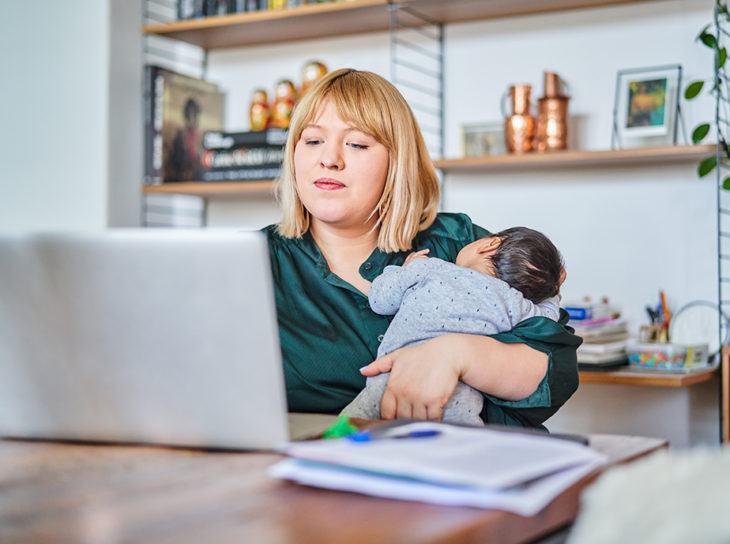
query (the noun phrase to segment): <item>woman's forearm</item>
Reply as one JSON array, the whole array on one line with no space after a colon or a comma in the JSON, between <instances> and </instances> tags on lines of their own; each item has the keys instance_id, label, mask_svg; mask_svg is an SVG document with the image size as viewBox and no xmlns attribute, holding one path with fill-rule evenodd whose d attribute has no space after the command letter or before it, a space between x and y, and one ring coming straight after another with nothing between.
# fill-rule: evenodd
<instances>
[{"instance_id":1,"label":"woman's forearm","mask_svg":"<svg viewBox=\"0 0 730 544\"><path fill-rule=\"evenodd\" d=\"M442 348L455 357L461 381L480 391L505 400L515 401L523 399L534 393L547 371L548 365L548 355L521 343L506 344L489 337L466 334L450 334L438 337L438 340L443 343Z\"/></svg>"}]
</instances>

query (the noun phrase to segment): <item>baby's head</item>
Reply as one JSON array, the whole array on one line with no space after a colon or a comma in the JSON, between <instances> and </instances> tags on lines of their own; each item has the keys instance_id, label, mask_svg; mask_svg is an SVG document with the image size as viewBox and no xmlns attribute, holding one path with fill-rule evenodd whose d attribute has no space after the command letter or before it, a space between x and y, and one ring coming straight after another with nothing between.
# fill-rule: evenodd
<instances>
[{"instance_id":1,"label":"baby's head","mask_svg":"<svg viewBox=\"0 0 730 544\"><path fill-rule=\"evenodd\" d=\"M560 279L563 262L561 254L550 240L540 232L524 227L513 227L478 240L462 248L456 259L456 264L499 278L521 292L525 297L533 302L538 303L547 298L558 294L560 286Z\"/></svg>"}]
</instances>

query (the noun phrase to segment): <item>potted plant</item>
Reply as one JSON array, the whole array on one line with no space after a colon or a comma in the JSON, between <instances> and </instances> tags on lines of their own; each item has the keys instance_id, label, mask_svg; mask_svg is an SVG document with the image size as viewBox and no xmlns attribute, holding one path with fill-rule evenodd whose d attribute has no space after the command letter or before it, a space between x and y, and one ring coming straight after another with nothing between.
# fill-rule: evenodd
<instances>
[{"instance_id":1,"label":"potted plant","mask_svg":"<svg viewBox=\"0 0 730 544\"><path fill-rule=\"evenodd\" d=\"M710 90L715 99L716 106L714 123L716 128L718 144L716 153L702 160L698 167L698 173L701 178L711 173L717 166L718 161L730 161L730 152L727 135L730 131L730 89L728 85L728 79L725 69L727 58L727 50L723 43L723 38L728 31L722 26L730 24L730 16L727 5L727 0L716 0L715 5L713 22L705 26L698 35L697 40L714 52L714 67ZM706 80L697 80L692 82L686 87L684 95L687 100L695 99L705 87ZM708 121L696 126L692 133L692 140L695 144L700 143L709 133L712 127ZM730 175L721 180L724 189L730 190Z\"/></svg>"}]
</instances>

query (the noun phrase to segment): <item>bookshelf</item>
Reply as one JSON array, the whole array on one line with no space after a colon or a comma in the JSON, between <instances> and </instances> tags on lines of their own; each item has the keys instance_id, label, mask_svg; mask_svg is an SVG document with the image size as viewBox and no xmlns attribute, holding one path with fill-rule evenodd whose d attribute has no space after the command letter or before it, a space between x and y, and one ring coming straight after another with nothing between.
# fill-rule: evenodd
<instances>
[{"instance_id":1,"label":"bookshelf","mask_svg":"<svg viewBox=\"0 0 730 544\"><path fill-rule=\"evenodd\" d=\"M448 23L507 17L615 5L664 1L660 0L556 0L549 2L542 0L411 0L405 3L392 0L350 0L337 2L309 4L281 10L269 10L208 17L199 19L143 26L143 33L168 37L197 45L205 49L214 49L261 45L373 32L387 31L390 27L390 8L402 4L412 8L435 23Z\"/></svg>"},{"instance_id":2,"label":"bookshelf","mask_svg":"<svg viewBox=\"0 0 730 544\"><path fill-rule=\"evenodd\" d=\"M715 151L715 145L700 145L698 146L674 146L618 150L586 151L571 150L546 153L534 153L522 155L501 155L452 159L441 159L434 161L434 166L446 173L475 173L555 169L562 168L644 166L697 161ZM207 182L180 182L143 186L143 194L185 194L211 197L218 196L240 196L273 193L273 183L270 179L256 181L211 183Z\"/></svg>"},{"instance_id":3,"label":"bookshelf","mask_svg":"<svg viewBox=\"0 0 730 544\"><path fill-rule=\"evenodd\" d=\"M488 2L473 0L411 0L407 2L392 0L348 0L336 2L307 4L285 9L248 12L142 26L142 34L165 37L196 45L206 50L266 45L347 35L388 31L392 26L391 12L401 6L407 6L435 24L502 18L525 15L626 4L656 3L667 0L556 0L549 2L542 0L492 0ZM696 160L713 152L712 146L673 146L664 148L609 151L570 151L516 156L512 155L443 159L435 161L435 166L446 174L475 172L524 171L551 168L600 166L645 165ZM217 183L185 182L142 187L143 194L182 194L212 197L272 194L272 180Z\"/></svg>"}]
</instances>

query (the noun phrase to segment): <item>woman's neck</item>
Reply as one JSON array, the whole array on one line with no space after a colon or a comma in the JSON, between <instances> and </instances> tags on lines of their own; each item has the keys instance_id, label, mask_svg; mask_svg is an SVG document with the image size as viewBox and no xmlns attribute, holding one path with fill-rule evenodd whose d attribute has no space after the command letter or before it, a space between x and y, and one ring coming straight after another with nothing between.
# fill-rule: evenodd
<instances>
[{"instance_id":1,"label":"woman's neck","mask_svg":"<svg viewBox=\"0 0 730 544\"><path fill-rule=\"evenodd\" d=\"M371 254L377 246L378 230L367 227L356 230L343 230L319 223L313 223L310 228L312 236L326 260L331 271L341 278L349 283L365 294L369 292L370 282L361 277L359 267Z\"/></svg>"}]
</instances>

